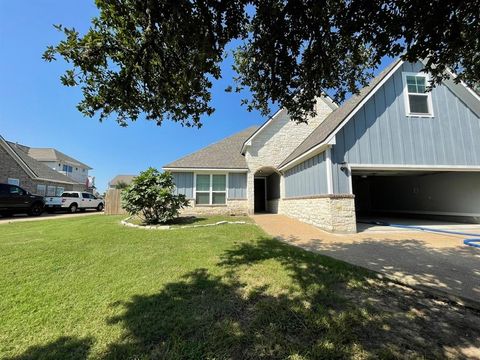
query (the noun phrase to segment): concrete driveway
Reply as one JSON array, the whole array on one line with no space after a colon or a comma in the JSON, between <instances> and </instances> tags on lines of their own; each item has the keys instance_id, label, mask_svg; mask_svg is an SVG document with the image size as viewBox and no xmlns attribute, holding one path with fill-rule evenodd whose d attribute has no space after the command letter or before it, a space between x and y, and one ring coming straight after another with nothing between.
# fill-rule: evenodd
<instances>
[{"instance_id":1,"label":"concrete driveway","mask_svg":"<svg viewBox=\"0 0 480 360\"><path fill-rule=\"evenodd\" d=\"M373 270L405 284L420 288L461 301L472 302L475 307L480 308L480 249L467 246L463 244L463 237L459 236L442 235L418 231L410 232L389 230L381 233L378 228L373 231L364 231L356 234L342 235L331 234L315 227L281 215L267 214L253 216L254 221L269 234L292 244L341 260Z\"/></svg>"}]
</instances>

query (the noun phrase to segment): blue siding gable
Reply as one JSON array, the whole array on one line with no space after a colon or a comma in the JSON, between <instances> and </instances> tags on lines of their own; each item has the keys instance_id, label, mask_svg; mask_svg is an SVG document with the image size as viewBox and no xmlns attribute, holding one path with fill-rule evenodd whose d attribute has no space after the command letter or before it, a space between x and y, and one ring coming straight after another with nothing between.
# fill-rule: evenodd
<instances>
[{"instance_id":1,"label":"blue siding gable","mask_svg":"<svg viewBox=\"0 0 480 360\"><path fill-rule=\"evenodd\" d=\"M445 85L440 85L434 88L431 93L434 117L406 116L404 86L401 72L420 72L422 64L404 63L376 92L342 129L336 134L336 144L332 149L334 193L348 193L348 178L340 168L343 161L354 164L449 166L480 166L480 118Z\"/></svg>"},{"instance_id":2,"label":"blue siding gable","mask_svg":"<svg viewBox=\"0 0 480 360\"><path fill-rule=\"evenodd\" d=\"M296 197L327 194L328 193L326 165L325 152L324 152L305 161L286 171L284 175L285 177L285 197Z\"/></svg>"}]
</instances>

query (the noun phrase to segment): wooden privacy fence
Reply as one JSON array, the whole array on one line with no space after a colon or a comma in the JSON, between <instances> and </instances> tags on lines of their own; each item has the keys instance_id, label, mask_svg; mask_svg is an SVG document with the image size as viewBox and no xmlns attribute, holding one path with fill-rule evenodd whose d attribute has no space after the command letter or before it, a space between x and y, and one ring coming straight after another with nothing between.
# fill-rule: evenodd
<instances>
[{"instance_id":1,"label":"wooden privacy fence","mask_svg":"<svg viewBox=\"0 0 480 360\"><path fill-rule=\"evenodd\" d=\"M121 203L121 190L117 189L109 189L106 194L105 201L105 214L110 215L126 214L126 211L122 208Z\"/></svg>"}]
</instances>

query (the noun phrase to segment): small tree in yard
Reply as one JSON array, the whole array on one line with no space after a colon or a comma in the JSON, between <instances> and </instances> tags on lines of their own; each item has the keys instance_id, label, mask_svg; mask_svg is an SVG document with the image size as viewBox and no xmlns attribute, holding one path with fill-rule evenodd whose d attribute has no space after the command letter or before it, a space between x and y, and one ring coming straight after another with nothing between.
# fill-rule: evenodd
<instances>
[{"instance_id":1,"label":"small tree in yard","mask_svg":"<svg viewBox=\"0 0 480 360\"><path fill-rule=\"evenodd\" d=\"M130 186L123 190L122 195L122 207L131 215L142 214L146 224L153 224L164 223L172 220L178 216L181 209L187 206L189 202L184 195L174 195L173 191L175 186L171 173L167 172L161 173L157 170L151 167L143 172L133 180Z\"/></svg>"}]
</instances>

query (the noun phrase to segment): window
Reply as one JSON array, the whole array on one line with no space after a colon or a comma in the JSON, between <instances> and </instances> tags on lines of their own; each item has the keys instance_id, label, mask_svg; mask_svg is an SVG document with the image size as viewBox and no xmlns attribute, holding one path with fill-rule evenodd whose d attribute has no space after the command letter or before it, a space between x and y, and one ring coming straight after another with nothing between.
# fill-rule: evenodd
<instances>
[{"instance_id":1,"label":"window","mask_svg":"<svg viewBox=\"0 0 480 360\"><path fill-rule=\"evenodd\" d=\"M12 195L25 195L25 191L17 186L15 186L11 185L9 189L9 193Z\"/></svg>"},{"instance_id":2,"label":"window","mask_svg":"<svg viewBox=\"0 0 480 360\"><path fill-rule=\"evenodd\" d=\"M56 190L56 196L60 196L62 195L64 191L64 187L57 187Z\"/></svg>"},{"instance_id":3,"label":"window","mask_svg":"<svg viewBox=\"0 0 480 360\"><path fill-rule=\"evenodd\" d=\"M79 194L77 193L73 193L65 192L67 193L63 193L62 196L62 197L75 198L79 198Z\"/></svg>"},{"instance_id":4,"label":"window","mask_svg":"<svg viewBox=\"0 0 480 360\"><path fill-rule=\"evenodd\" d=\"M404 79L406 86L406 110L407 116L433 116L432 104L431 99L431 92L426 91L427 87L427 83L428 79L425 75L416 74L404 73Z\"/></svg>"},{"instance_id":5,"label":"window","mask_svg":"<svg viewBox=\"0 0 480 360\"><path fill-rule=\"evenodd\" d=\"M54 186L48 186L47 189L47 196L55 196L56 192L56 187Z\"/></svg>"},{"instance_id":6,"label":"window","mask_svg":"<svg viewBox=\"0 0 480 360\"><path fill-rule=\"evenodd\" d=\"M82 198L86 199L90 199L90 194L88 193L82 193Z\"/></svg>"},{"instance_id":7,"label":"window","mask_svg":"<svg viewBox=\"0 0 480 360\"><path fill-rule=\"evenodd\" d=\"M39 195L44 196L46 195L46 185L38 184L40 185L37 185L36 193Z\"/></svg>"},{"instance_id":8,"label":"window","mask_svg":"<svg viewBox=\"0 0 480 360\"><path fill-rule=\"evenodd\" d=\"M64 172L71 173L73 170L72 166L64 165L63 164L63 168L62 168Z\"/></svg>"},{"instance_id":9,"label":"window","mask_svg":"<svg viewBox=\"0 0 480 360\"><path fill-rule=\"evenodd\" d=\"M222 174L196 174L196 205L222 205L226 204L226 175Z\"/></svg>"},{"instance_id":10,"label":"window","mask_svg":"<svg viewBox=\"0 0 480 360\"><path fill-rule=\"evenodd\" d=\"M8 178L7 183L11 185L15 185L19 186L20 184L19 179L13 178Z\"/></svg>"}]
</instances>

